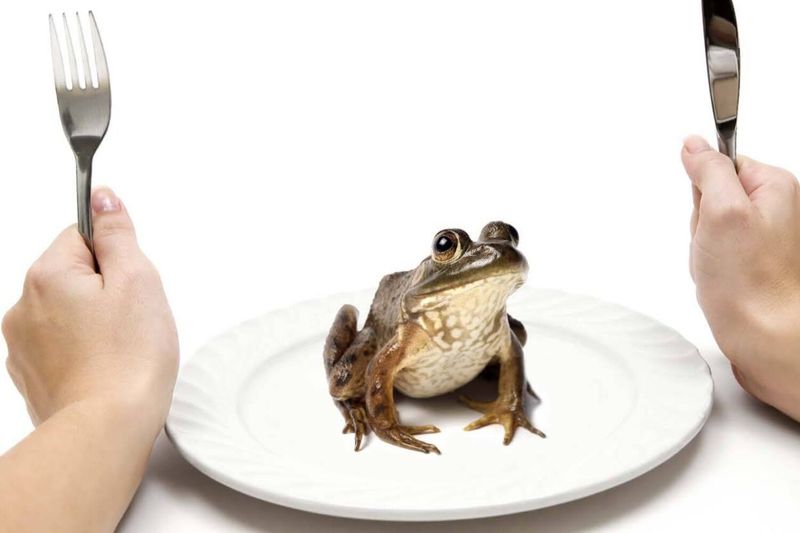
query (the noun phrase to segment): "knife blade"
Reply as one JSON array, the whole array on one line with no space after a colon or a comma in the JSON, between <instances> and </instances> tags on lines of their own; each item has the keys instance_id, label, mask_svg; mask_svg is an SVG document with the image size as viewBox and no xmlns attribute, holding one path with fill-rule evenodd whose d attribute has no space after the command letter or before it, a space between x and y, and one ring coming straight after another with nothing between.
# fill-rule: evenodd
<instances>
[{"instance_id":1,"label":"knife blade","mask_svg":"<svg viewBox=\"0 0 800 533\"><path fill-rule=\"evenodd\" d=\"M736 150L738 109L740 93L740 53L738 27L732 0L702 0L703 20L709 87L716 126L720 151L731 158L736 164Z\"/></svg>"}]
</instances>

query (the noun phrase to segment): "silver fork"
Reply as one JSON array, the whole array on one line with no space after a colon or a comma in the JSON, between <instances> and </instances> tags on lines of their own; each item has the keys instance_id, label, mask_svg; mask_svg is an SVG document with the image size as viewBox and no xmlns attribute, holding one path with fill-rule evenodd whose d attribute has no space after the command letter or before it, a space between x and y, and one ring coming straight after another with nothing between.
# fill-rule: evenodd
<instances>
[{"instance_id":1,"label":"silver fork","mask_svg":"<svg viewBox=\"0 0 800 533\"><path fill-rule=\"evenodd\" d=\"M62 13L65 40L67 48L70 79L68 84L63 57L53 16L49 16L50 35L56 94L62 126L76 158L77 203L78 209L78 229L94 257L91 202L92 163L93 157L109 126L111 104L109 79L107 63L99 32L93 13L89 11L88 15L94 53L94 68L96 75L96 85L93 80L84 34L79 15L75 14L82 60L80 77L73 43L66 15Z\"/></svg>"}]
</instances>

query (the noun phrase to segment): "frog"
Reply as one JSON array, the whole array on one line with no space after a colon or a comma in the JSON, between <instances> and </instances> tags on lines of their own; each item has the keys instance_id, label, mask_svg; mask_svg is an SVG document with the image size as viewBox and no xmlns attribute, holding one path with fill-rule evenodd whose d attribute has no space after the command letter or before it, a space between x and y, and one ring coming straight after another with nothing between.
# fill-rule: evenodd
<instances>
[{"instance_id":1,"label":"frog","mask_svg":"<svg viewBox=\"0 0 800 533\"><path fill-rule=\"evenodd\" d=\"M497 397L490 401L479 401L464 395L457 396L459 401L482 415L464 428L467 432L495 424L502 425L504 432L503 445L509 445L520 427L544 439L545 434L533 425L526 414L526 395L540 401L525 376L523 348L527 340L527 332L522 322L509 315L506 308L508 297L525 283L529 268L526 258L518 249L519 233L511 224L495 221L484 226L477 241L472 241L468 233L460 229L444 229L434 236L431 252L415 269L386 275L381 279L362 329L358 328L358 310L348 303L339 309L325 341L323 355L329 393L345 420L344 434L354 434L356 452L371 432L390 444L427 454L442 452L434 445L420 440L416 436L440 432L435 425L406 425L401 423L395 404L395 390L411 398L429 398L451 393L483 375L497 380Z\"/></svg>"}]
</instances>

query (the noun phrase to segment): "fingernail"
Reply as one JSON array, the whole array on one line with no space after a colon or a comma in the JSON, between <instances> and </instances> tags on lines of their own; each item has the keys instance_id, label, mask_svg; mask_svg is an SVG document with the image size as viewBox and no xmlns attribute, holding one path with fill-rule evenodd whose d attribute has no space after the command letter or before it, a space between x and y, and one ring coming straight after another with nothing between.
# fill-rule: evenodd
<instances>
[{"instance_id":1,"label":"fingernail","mask_svg":"<svg viewBox=\"0 0 800 533\"><path fill-rule=\"evenodd\" d=\"M696 136L690 136L684 140L684 148L690 153L695 154L706 151L711 150L710 146L702 137Z\"/></svg>"},{"instance_id":2,"label":"fingernail","mask_svg":"<svg viewBox=\"0 0 800 533\"><path fill-rule=\"evenodd\" d=\"M94 211L99 213L119 211L121 208L121 202L110 189L100 189L95 191L92 197L92 207Z\"/></svg>"}]
</instances>

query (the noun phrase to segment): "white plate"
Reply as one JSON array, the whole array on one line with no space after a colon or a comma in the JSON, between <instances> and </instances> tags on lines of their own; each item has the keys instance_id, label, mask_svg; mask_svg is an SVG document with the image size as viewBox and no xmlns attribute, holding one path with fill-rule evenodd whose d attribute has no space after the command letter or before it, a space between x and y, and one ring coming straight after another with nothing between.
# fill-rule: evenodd
<instances>
[{"instance_id":1,"label":"white plate","mask_svg":"<svg viewBox=\"0 0 800 533\"><path fill-rule=\"evenodd\" d=\"M337 296L275 312L243 324L210 342L183 367L167 426L169 437L192 465L221 483L252 496L297 509L338 516L382 520L443 520L485 517L542 508L597 493L645 473L673 456L699 432L711 410L713 385L708 367L692 345L672 330L641 314L591 298L553 291L521 290L509 304L509 311L527 327L526 374L543 401L533 409L533 423L549 435L545 440L520 429L509 447L502 446L502 427L494 425L469 433L461 428L479 416L449 396L430 400L399 399L398 409L405 424L436 424L443 432L423 437L442 449L442 456L426 455L391 446L371 435L363 452L353 452L353 435L342 435L343 419L328 395L321 354L324 338L338 308L344 303L355 303L365 317L373 292Z\"/></svg>"}]
</instances>

